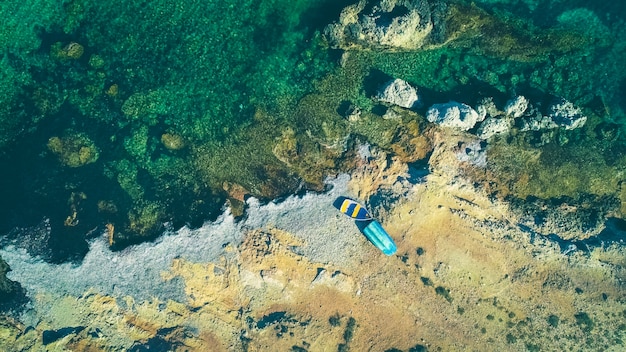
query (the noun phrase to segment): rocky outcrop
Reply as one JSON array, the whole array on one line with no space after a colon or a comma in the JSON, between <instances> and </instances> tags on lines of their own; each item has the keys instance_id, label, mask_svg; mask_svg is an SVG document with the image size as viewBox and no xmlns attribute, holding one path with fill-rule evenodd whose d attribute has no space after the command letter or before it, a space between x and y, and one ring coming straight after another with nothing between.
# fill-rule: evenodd
<instances>
[{"instance_id":1,"label":"rocky outcrop","mask_svg":"<svg viewBox=\"0 0 626 352\"><path fill-rule=\"evenodd\" d=\"M551 201L536 203L520 199L522 208L517 211L465 177L481 160L485 143L470 135L442 128L433 133L433 150L427 166L431 171L417 182L408 164L375 152L361 151L365 158L357 169L333 182L332 193L306 194L267 204L249 199L250 215L237 224L230 216L197 230L182 230L175 236L166 236L153 244L144 244L111 254L102 238L92 242L91 254L79 265L47 265L17 251L0 249L0 254L16 269L12 277L30 291L32 307L16 321L0 316L0 344L6 351L114 351L177 350L200 351L351 351L480 350L487 338L493 350L575 350L582 344L600 349L623 337L623 300L623 245L563 249L554 232L563 238L563 224L587 224L599 229L598 217L581 218L583 208L570 203L555 209ZM386 257L364 238L351 220L342 216L329 204L339 194L357 195L370 205L381 204L378 218L399 247L397 255ZM568 226L569 238L576 240L590 232L588 226ZM618 221L612 225L622 235L624 224ZM544 209L537 224L536 207Z\"/></svg>"},{"instance_id":2,"label":"rocky outcrop","mask_svg":"<svg viewBox=\"0 0 626 352\"><path fill-rule=\"evenodd\" d=\"M509 100L505 106L504 110L505 114L514 118L518 118L523 116L529 106L529 101L523 96L518 96L513 99Z\"/></svg>"},{"instance_id":3,"label":"rocky outcrop","mask_svg":"<svg viewBox=\"0 0 626 352\"><path fill-rule=\"evenodd\" d=\"M413 87L406 81L399 79L394 79L387 82L381 86L377 93L376 98L381 101L399 106L407 109L418 108L422 105L420 98L417 93L417 89Z\"/></svg>"},{"instance_id":4,"label":"rocky outcrop","mask_svg":"<svg viewBox=\"0 0 626 352\"><path fill-rule=\"evenodd\" d=\"M430 107L427 114L428 121L447 127L467 131L478 125L476 135L481 139L486 140L494 136L507 134L515 125L521 132L530 131L547 131L557 129L571 130L581 128L586 123L587 117L583 114L582 110L563 98L555 98L553 103L546 109L542 109L540 104L533 104L525 96L517 96L507 102L502 110L498 109L489 97L481 101L475 110L466 104L455 102L451 102L444 104L435 104Z\"/></svg>"},{"instance_id":5,"label":"rocky outcrop","mask_svg":"<svg viewBox=\"0 0 626 352\"><path fill-rule=\"evenodd\" d=\"M433 25L431 8L428 2L424 0L383 0L369 3L363 0L358 3L344 8L341 13L339 21L326 27L325 32L326 37L332 47L347 50L353 49L364 50L414 50L423 46L429 41L429 37L433 29Z\"/></svg>"},{"instance_id":6,"label":"rocky outcrop","mask_svg":"<svg viewBox=\"0 0 626 352\"><path fill-rule=\"evenodd\" d=\"M562 98L556 98L544 114L541 112L538 106L533 105L524 96L518 96L508 102L505 107L505 113L509 116L516 119L516 121L522 131L537 131L561 128L568 130L572 130L582 127L586 122L587 118L580 109L576 107L570 102Z\"/></svg>"}]
</instances>

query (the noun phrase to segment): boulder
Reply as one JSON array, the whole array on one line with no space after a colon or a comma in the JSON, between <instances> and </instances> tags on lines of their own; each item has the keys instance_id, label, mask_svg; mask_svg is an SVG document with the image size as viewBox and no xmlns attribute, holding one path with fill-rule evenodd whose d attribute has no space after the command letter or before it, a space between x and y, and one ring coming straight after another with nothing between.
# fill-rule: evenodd
<instances>
[{"instance_id":1,"label":"boulder","mask_svg":"<svg viewBox=\"0 0 626 352\"><path fill-rule=\"evenodd\" d=\"M465 104L452 101L444 104L436 104L429 108L427 115L428 121L439 124L444 127L450 127L465 131L469 130L474 127L477 122L482 119L479 113L477 112L471 107Z\"/></svg>"},{"instance_id":2,"label":"boulder","mask_svg":"<svg viewBox=\"0 0 626 352\"><path fill-rule=\"evenodd\" d=\"M61 137L56 136L52 137L48 140L47 147L52 153L56 154L63 165L74 168L95 162L99 156L99 151L92 140L84 134L70 131Z\"/></svg>"},{"instance_id":3,"label":"boulder","mask_svg":"<svg viewBox=\"0 0 626 352\"><path fill-rule=\"evenodd\" d=\"M476 106L476 110L482 119L479 122L483 120L488 117L493 117L500 116L502 113L497 107L494 102L492 97L485 97L479 102L477 108Z\"/></svg>"},{"instance_id":4,"label":"boulder","mask_svg":"<svg viewBox=\"0 0 626 352\"><path fill-rule=\"evenodd\" d=\"M513 99L508 101L505 106L504 110L507 115L514 118L518 118L523 116L527 110L529 106L529 101L523 96L518 96Z\"/></svg>"},{"instance_id":5,"label":"boulder","mask_svg":"<svg viewBox=\"0 0 626 352\"><path fill-rule=\"evenodd\" d=\"M376 98L381 101L385 102L409 109L421 107L422 104L415 88L405 81L400 79L393 79L381 86L377 93Z\"/></svg>"},{"instance_id":6,"label":"boulder","mask_svg":"<svg viewBox=\"0 0 626 352\"><path fill-rule=\"evenodd\" d=\"M382 0L369 2L362 0L343 9L338 22L328 25L325 30L325 35L331 47L347 50L353 49L362 50L415 50L426 44L433 29L433 24L430 6L426 0Z\"/></svg>"}]
</instances>

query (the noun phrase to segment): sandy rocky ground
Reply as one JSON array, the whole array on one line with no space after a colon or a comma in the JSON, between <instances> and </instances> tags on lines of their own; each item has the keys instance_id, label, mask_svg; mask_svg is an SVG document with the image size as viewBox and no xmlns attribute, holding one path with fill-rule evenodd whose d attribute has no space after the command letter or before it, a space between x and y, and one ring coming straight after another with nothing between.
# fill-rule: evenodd
<instances>
[{"instance_id":1,"label":"sandy rocky ground","mask_svg":"<svg viewBox=\"0 0 626 352\"><path fill-rule=\"evenodd\" d=\"M288 198L283 204L250 204L250 208L270 208L273 217L246 220L240 240L223 245L212 261L196 261L177 255L159 275L163 285L175 279L184 283L184 295L176 299L154 298L145 299L90 289L82 293L52 294L39 289L33 298L30 325L16 320L5 320L0 328L0 343L10 350L63 351L479 351L529 350L534 351L621 350L626 321L623 250L616 245L586 253L574 251L564 255L559 245L525 231L507 204L492 200L461 175L467 163L459 160L458 143L471 143L471 135L442 129L434 132L434 150L429 163L430 173L417 179L409 177L409 166L379 153L363 161L350 177L339 176L331 193ZM385 195L398 200L377 211L382 222L399 247L397 254L388 258L363 238L352 222L328 205L339 193L366 199L382 190Z\"/></svg>"}]
</instances>

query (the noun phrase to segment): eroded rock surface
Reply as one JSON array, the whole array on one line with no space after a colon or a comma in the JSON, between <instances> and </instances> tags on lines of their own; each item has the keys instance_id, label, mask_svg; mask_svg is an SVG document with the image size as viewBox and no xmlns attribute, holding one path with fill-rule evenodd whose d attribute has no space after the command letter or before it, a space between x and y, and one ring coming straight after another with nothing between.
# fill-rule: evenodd
<instances>
[{"instance_id":1,"label":"eroded rock surface","mask_svg":"<svg viewBox=\"0 0 626 352\"><path fill-rule=\"evenodd\" d=\"M358 3L347 7L342 11L338 22L328 26L325 31L326 36L331 46L347 50L353 49L368 50L414 50L420 48L426 44L433 29L433 23L430 4L425 0L384 0L373 2L363 0Z\"/></svg>"}]
</instances>

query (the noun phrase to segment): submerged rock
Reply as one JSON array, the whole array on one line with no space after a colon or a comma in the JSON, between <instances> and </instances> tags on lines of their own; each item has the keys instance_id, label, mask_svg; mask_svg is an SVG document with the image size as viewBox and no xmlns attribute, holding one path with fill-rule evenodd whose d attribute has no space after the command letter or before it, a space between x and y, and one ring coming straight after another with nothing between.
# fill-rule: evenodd
<instances>
[{"instance_id":1,"label":"submerged rock","mask_svg":"<svg viewBox=\"0 0 626 352\"><path fill-rule=\"evenodd\" d=\"M64 165L71 167L78 167L95 162L99 156L99 152L93 141L83 134L71 132L62 137L51 137L48 142L47 146L49 150L55 154Z\"/></svg>"},{"instance_id":2,"label":"submerged rock","mask_svg":"<svg viewBox=\"0 0 626 352\"><path fill-rule=\"evenodd\" d=\"M439 124L444 127L449 127L459 129L465 131L469 130L474 127L477 122L483 119L478 112L477 112L471 107L465 104L452 101L444 104L435 104L428 110L427 117L428 121Z\"/></svg>"},{"instance_id":3,"label":"submerged rock","mask_svg":"<svg viewBox=\"0 0 626 352\"><path fill-rule=\"evenodd\" d=\"M405 81L400 79L393 79L382 85L377 93L376 98L381 101L385 102L409 109L415 108L419 108L422 104L415 88Z\"/></svg>"},{"instance_id":4,"label":"submerged rock","mask_svg":"<svg viewBox=\"0 0 626 352\"><path fill-rule=\"evenodd\" d=\"M64 46L59 41L52 46L51 51L51 55L56 58L64 60L77 60L81 58L85 51L84 47L80 44L76 42L71 42Z\"/></svg>"},{"instance_id":5,"label":"submerged rock","mask_svg":"<svg viewBox=\"0 0 626 352\"><path fill-rule=\"evenodd\" d=\"M167 149L172 150L179 150L185 147L186 145L185 141L184 141L183 137L178 134L172 133L165 133L161 135L161 141L162 143Z\"/></svg>"},{"instance_id":6,"label":"submerged rock","mask_svg":"<svg viewBox=\"0 0 626 352\"><path fill-rule=\"evenodd\" d=\"M389 50L415 50L426 44L433 29L430 6L426 0L383 0L371 3L361 0L358 4L350 5L342 10L339 21L326 27L325 34L331 46L345 50L354 49Z\"/></svg>"}]
</instances>

